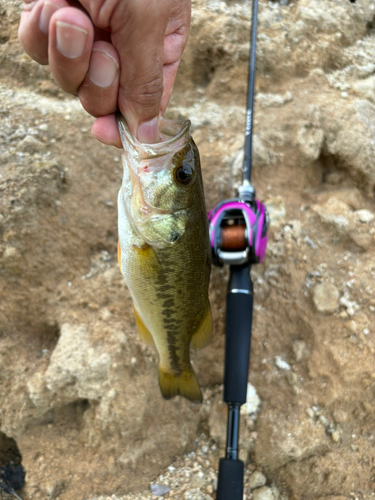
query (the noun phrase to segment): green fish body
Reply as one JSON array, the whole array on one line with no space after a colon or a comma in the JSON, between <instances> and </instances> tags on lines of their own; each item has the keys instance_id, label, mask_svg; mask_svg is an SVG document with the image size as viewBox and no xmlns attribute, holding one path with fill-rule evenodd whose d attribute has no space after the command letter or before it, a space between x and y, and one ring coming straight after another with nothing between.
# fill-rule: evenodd
<instances>
[{"instance_id":1,"label":"green fish body","mask_svg":"<svg viewBox=\"0 0 375 500\"><path fill-rule=\"evenodd\" d=\"M161 142L149 145L139 143L131 134L123 118L119 116L118 123L123 146L123 180L118 199L119 266L132 296L137 327L143 341L155 344L159 354L159 384L163 396L167 399L180 395L194 401L202 401L202 394L189 359L190 344L194 349L202 348L208 341L212 330L212 322L208 291L211 264L207 219L198 149L189 134L190 121L178 122L161 119Z\"/></svg>"}]
</instances>

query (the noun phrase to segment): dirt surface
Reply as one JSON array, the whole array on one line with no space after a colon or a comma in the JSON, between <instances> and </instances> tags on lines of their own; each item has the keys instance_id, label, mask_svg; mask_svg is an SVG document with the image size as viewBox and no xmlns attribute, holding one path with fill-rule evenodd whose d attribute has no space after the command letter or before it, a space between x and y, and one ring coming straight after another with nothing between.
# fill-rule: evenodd
<instances>
[{"instance_id":1,"label":"dirt surface","mask_svg":"<svg viewBox=\"0 0 375 500\"><path fill-rule=\"evenodd\" d=\"M23 463L27 484L19 493L23 500L53 498L64 500L174 498L184 500L215 499L217 464L224 451L226 408L221 401L227 269L213 268L210 291L215 331L210 345L192 357L204 391L204 403L199 407L179 398L165 403L157 386L157 355L153 349L142 344L135 329L130 297L116 264L117 194L121 181L120 152L97 143L90 135L91 119L75 100L58 90L47 70L30 61L16 41L20 3L6 0L0 6L0 465ZM267 203L272 218L266 261L253 269L255 304L248 406L243 408L241 431L241 457L246 461L245 498L257 500L373 500L375 487L375 374L374 363L375 339L375 166L375 0L301 0L276 2L261 0L259 11L253 181L259 199ZM207 208L233 195L240 182L246 88L250 7L249 3L195 0L190 41L184 56L168 115L191 118L194 138L201 153Z\"/></svg>"}]
</instances>

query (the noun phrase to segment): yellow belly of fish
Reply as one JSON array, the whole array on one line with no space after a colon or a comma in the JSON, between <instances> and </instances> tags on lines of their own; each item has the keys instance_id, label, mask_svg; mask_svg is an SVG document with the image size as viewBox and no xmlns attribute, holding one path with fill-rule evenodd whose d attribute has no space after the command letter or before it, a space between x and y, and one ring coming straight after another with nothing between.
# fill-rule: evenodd
<instances>
[{"instance_id":1,"label":"yellow belly of fish","mask_svg":"<svg viewBox=\"0 0 375 500\"><path fill-rule=\"evenodd\" d=\"M189 358L189 349L190 345L196 350L207 344L212 330L212 320L208 297L201 293L205 286L200 286L198 269L192 280L184 280L190 283L189 289L179 290L177 285L181 280L181 269L163 258L163 266L159 261L154 249L145 244L140 247L133 245L127 247L126 267L122 264L120 243L118 249L119 264L133 299L136 324L140 335L143 341L149 344L155 344L160 357L159 374L159 384L163 396L167 399L180 395L194 401L201 401L203 397ZM196 283L196 296L193 288Z\"/></svg>"}]
</instances>

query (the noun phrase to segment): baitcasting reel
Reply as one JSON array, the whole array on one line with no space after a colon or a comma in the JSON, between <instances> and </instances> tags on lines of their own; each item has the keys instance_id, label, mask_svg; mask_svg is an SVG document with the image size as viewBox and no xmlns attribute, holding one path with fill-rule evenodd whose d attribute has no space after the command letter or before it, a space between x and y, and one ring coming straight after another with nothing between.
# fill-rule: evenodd
<instances>
[{"instance_id":1,"label":"baitcasting reel","mask_svg":"<svg viewBox=\"0 0 375 500\"><path fill-rule=\"evenodd\" d=\"M267 243L267 233L269 225L269 217L265 206L257 200L254 199L255 193L253 188L249 185L244 185L239 188L239 197L232 199L222 201L208 213L209 227L209 234L212 260L213 264L220 266L224 264L235 265L252 264L261 263L265 255Z\"/></svg>"}]
</instances>

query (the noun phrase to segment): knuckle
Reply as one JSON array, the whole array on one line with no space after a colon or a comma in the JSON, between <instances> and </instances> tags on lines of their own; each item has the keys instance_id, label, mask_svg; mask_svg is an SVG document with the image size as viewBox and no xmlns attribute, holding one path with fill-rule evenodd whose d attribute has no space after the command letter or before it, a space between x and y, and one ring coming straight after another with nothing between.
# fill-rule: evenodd
<instances>
[{"instance_id":1,"label":"knuckle","mask_svg":"<svg viewBox=\"0 0 375 500\"><path fill-rule=\"evenodd\" d=\"M130 92L127 92L130 101L145 107L150 107L154 106L160 102L164 90L163 79L162 77L157 77L149 81L133 85Z\"/></svg>"}]
</instances>

